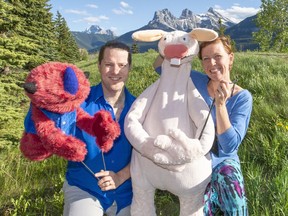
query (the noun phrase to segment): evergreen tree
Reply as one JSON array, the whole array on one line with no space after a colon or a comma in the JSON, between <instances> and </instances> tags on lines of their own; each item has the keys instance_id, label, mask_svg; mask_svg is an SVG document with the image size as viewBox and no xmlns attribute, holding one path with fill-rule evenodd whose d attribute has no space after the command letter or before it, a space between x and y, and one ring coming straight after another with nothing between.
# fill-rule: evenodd
<instances>
[{"instance_id":1,"label":"evergreen tree","mask_svg":"<svg viewBox=\"0 0 288 216\"><path fill-rule=\"evenodd\" d=\"M132 49L131 47L132 51L132 53L135 54L135 53L139 53L139 48L137 43L135 41L132 45Z\"/></svg>"},{"instance_id":2,"label":"evergreen tree","mask_svg":"<svg viewBox=\"0 0 288 216\"><path fill-rule=\"evenodd\" d=\"M69 29L66 21L62 16L58 10L54 21L56 37L57 38L58 46L57 48L59 53L59 60L62 61L73 63L74 61L78 61L80 58L80 54L78 46L72 34Z\"/></svg>"},{"instance_id":3,"label":"evergreen tree","mask_svg":"<svg viewBox=\"0 0 288 216\"><path fill-rule=\"evenodd\" d=\"M57 43L55 35L53 31L53 27L52 18L53 14L50 12L51 8L50 5L47 4L48 0L24 0L26 1L18 0L8 0L13 6L13 13L19 17L21 21L21 28L17 29L17 33L23 37L28 38L31 45L29 49L20 50L30 56L30 61L24 66L29 69L30 69L46 61L53 60L57 58L57 51L56 49Z\"/></svg>"},{"instance_id":4,"label":"evergreen tree","mask_svg":"<svg viewBox=\"0 0 288 216\"><path fill-rule=\"evenodd\" d=\"M83 60L86 60L84 61L88 60L89 56L89 54L87 50L83 48L80 48L79 51L80 55L80 59L78 59L82 61Z\"/></svg>"},{"instance_id":5,"label":"evergreen tree","mask_svg":"<svg viewBox=\"0 0 288 216\"><path fill-rule=\"evenodd\" d=\"M219 28L218 32L219 36L224 36L230 39L231 43L232 51L235 52L237 51L236 45L235 41L231 39L230 35L225 35L226 28L223 24L221 19L220 17L218 21L219 27Z\"/></svg>"},{"instance_id":6,"label":"evergreen tree","mask_svg":"<svg viewBox=\"0 0 288 216\"><path fill-rule=\"evenodd\" d=\"M220 17L218 21L219 27L219 31L218 29L219 36L224 36L224 33L226 29L224 25L223 26L222 21Z\"/></svg>"},{"instance_id":7,"label":"evergreen tree","mask_svg":"<svg viewBox=\"0 0 288 216\"><path fill-rule=\"evenodd\" d=\"M26 53L24 51L32 48L34 44L29 42L29 38L19 35L18 31L21 27L22 21L21 23L21 18L14 13L14 9L13 5L4 0L0 0L0 72L8 73L11 67L14 68L21 68L30 61L30 56Z\"/></svg>"},{"instance_id":8,"label":"evergreen tree","mask_svg":"<svg viewBox=\"0 0 288 216\"><path fill-rule=\"evenodd\" d=\"M261 29L259 31L253 34L254 40L258 42L260 45L261 50L266 51L270 50L270 49L281 52L288 52L288 0L261 0L262 4L261 5L261 9L257 16L256 21L257 26Z\"/></svg>"}]
</instances>

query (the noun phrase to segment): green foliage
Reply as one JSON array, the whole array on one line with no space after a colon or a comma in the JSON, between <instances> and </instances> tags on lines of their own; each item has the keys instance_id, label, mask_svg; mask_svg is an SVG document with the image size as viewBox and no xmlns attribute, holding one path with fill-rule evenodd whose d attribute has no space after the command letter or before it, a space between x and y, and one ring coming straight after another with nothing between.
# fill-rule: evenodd
<instances>
[{"instance_id":1,"label":"green foliage","mask_svg":"<svg viewBox=\"0 0 288 216\"><path fill-rule=\"evenodd\" d=\"M178 197L166 191L156 190L155 196L155 200L156 212L158 216L178 216L180 210Z\"/></svg>"},{"instance_id":2,"label":"green foliage","mask_svg":"<svg viewBox=\"0 0 288 216\"><path fill-rule=\"evenodd\" d=\"M282 174L287 173L288 151L287 142L288 144L288 110L287 106L288 98L287 76L288 67L286 63L288 55L260 53L240 53L236 56L233 75L242 87L249 89L253 96L253 110L250 125L245 139L240 148L240 158L243 163L242 167L245 178L245 185L248 196L248 202L250 211L250 215L283 215L287 214L287 192L283 192L288 186L287 177Z\"/></svg>"},{"instance_id":3,"label":"green foliage","mask_svg":"<svg viewBox=\"0 0 288 216\"><path fill-rule=\"evenodd\" d=\"M253 96L253 110L248 132L240 148L241 165L245 180L245 187L248 198L249 214L253 216L264 215L288 215L288 145L288 107L288 87L287 83L288 77L288 67L287 63L288 55L273 53L246 52L235 54L235 60L231 76L232 80L237 79L237 83L251 92ZM63 207L63 196L61 189L64 179L66 162L58 157L52 157L42 162L30 162L23 158L18 149L18 144L21 134L24 116L28 106L28 100L19 86L27 73L13 73L8 76L0 76L0 113L0 191L0 215L61 215ZM130 90L136 97L159 77L153 70L152 64L158 53L154 50L141 54L133 54L132 68L127 85ZM173 216L179 215L179 202L177 197L166 191L157 190L155 196L155 203L157 210L157 215ZM96 84L100 79L97 64L97 54L89 56L88 61L79 61L76 65L84 71L90 71L90 84ZM192 63L192 68L201 71L201 62L195 58Z\"/></svg>"},{"instance_id":4,"label":"green foliage","mask_svg":"<svg viewBox=\"0 0 288 216\"><path fill-rule=\"evenodd\" d=\"M80 61L87 61L89 57L89 54L87 50L85 49L79 49L80 59Z\"/></svg>"},{"instance_id":5,"label":"green foliage","mask_svg":"<svg viewBox=\"0 0 288 216\"><path fill-rule=\"evenodd\" d=\"M58 43L57 42L58 57L58 61L67 62L74 63L72 62L79 61L80 57L80 54L79 49L75 40L67 25L66 21L59 12L58 10L54 21L55 25L55 31ZM88 56L88 51L87 54Z\"/></svg>"},{"instance_id":6,"label":"green foliage","mask_svg":"<svg viewBox=\"0 0 288 216\"><path fill-rule=\"evenodd\" d=\"M6 75L0 75L0 96L1 94L0 101L0 153L2 149L6 149L12 146L18 146L19 140L21 135L23 131L23 126L22 128L24 118L24 114L28 106L28 101L27 96L25 96L24 91L20 86L24 81L25 76L26 77L27 73L15 72L8 76Z\"/></svg>"},{"instance_id":7,"label":"green foliage","mask_svg":"<svg viewBox=\"0 0 288 216\"><path fill-rule=\"evenodd\" d=\"M61 215L63 211L63 200L62 187L64 180L64 174L66 165L66 161L58 157L52 157L47 160L40 162L31 162L24 159L17 147L8 151L1 151L0 160L5 162L0 164L0 187L1 191L0 198L1 202L0 215L47 215L52 216L57 215Z\"/></svg>"},{"instance_id":8,"label":"green foliage","mask_svg":"<svg viewBox=\"0 0 288 216\"><path fill-rule=\"evenodd\" d=\"M135 41L132 45L131 50L132 48L132 53L134 54L139 53L139 48L137 43Z\"/></svg>"},{"instance_id":9,"label":"green foliage","mask_svg":"<svg viewBox=\"0 0 288 216\"><path fill-rule=\"evenodd\" d=\"M267 51L272 50L282 52L288 52L288 12L288 4L287 0L261 0L262 3L260 12L258 13L256 21L257 26L261 29L253 34L254 39L259 43L262 51Z\"/></svg>"},{"instance_id":10,"label":"green foliage","mask_svg":"<svg viewBox=\"0 0 288 216\"><path fill-rule=\"evenodd\" d=\"M143 91L145 89L160 76L153 70L152 63L155 58L156 58L157 54L155 51L149 50L151 51L141 54L133 54L133 58L132 69L130 72L129 78L127 84L128 89L136 96L140 95Z\"/></svg>"},{"instance_id":11,"label":"green foliage","mask_svg":"<svg viewBox=\"0 0 288 216\"><path fill-rule=\"evenodd\" d=\"M27 49L31 48L32 44L30 43L28 38L21 36L17 34L17 30L21 28L21 19L18 15L14 13L14 7L10 4L5 1L0 0L0 72L5 69L11 67L22 67L29 61L30 57L27 53L22 52L23 49Z\"/></svg>"},{"instance_id":12,"label":"green foliage","mask_svg":"<svg viewBox=\"0 0 288 216\"><path fill-rule=\"evenodd\" d=\"M220 17L218 21L219 27L219 28L218 32L219 36L224 36L224 31L225 33L226 28L223 24L221 19Z\"/></svg>"},{"instance_id":13,"label":"green foliage","mask_svg":"<svg viewBox=\"0 0 288 216\"><path fill-rule=\"evenodd\" d=\"M31 69L47 61L60 61L73 63L80 60L80 53L76 42L69 29L65 20L58 11L58 13L54 21L50 11L52 7L48 4L49 0L28 0L24 1L16 0L0 0L0 71L9 71L10 68L20 68ZM83 57L85 58L85 53L83 53Z\"/></svg>"}]
</instances>

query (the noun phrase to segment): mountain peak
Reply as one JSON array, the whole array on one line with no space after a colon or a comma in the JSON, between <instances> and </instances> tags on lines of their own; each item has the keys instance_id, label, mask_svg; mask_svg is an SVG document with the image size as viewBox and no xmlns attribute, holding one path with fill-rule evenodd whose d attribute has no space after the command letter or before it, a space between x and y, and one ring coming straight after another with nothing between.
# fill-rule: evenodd
<instances>
[{"instance_id":1,"label":"mountain peak","mask_svg":"<svg viewBox=\"0 0 288 216\"><path fill-rule=\"evenodd\" d=\"M214 9L211 7L210 7L207 12L207 15L210 16L217 18L218 18L218 22L220 18L222 22L222 24L223 24L228 27L232 26L232 25L237 24L230 19L226 17L220 13L215 9Z\"/></svg>"},{"instance_id":2,"label":"mountain peak","mask_svg":"<svg viewBox=\"0 0 288 216\"><path fill-rule=\"evenodd\" d=\"M100 27L101 26L96 25L92 25L84 31L85 33L90 34L104 34L112 36L116 36L115 35L113 31L108 29L109 30L105 30Z\"/></svg>"},{"instance_id":3,"label":"mountain peak","mask_svg":"<svg viewBox=\"0 0 288 216\"><path fill-rule=\"evenodd\" d=\"M191 18L193 16L193 12L190 10L186 8L186 9L183 10L181 15L180 18L181 19Z\"/></svg>"},{"instance_id":4,"label":"mountain peak","mask_svg":"<svg viewBox=\"0 0 288 216\"><path fill-rule=\"evenodd\" d=\"M154 17L153 20L156 19L160 20L163 19L167 20L168 19L173 19L177 18L173 16L171 12L167 9L162 9L164 10L159 10L154 13Z\"/></svg>"}]
</instances>

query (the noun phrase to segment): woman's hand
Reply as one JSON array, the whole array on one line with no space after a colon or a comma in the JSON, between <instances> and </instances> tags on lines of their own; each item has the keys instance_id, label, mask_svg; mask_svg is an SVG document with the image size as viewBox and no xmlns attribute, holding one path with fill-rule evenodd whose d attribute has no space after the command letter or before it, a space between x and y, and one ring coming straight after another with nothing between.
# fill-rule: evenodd
<instances>
[{"instance_id":1,"label":"woman's hand","mask_svg":"<svg viewBox=\"0 0 288 216\"><path fill-rule=\"evenodd\" d=\"M226 81L222 80L219 84L215 93L215 103L216 107L223 106L227 105L226 104L227 99L231 96L231 91L232 87L231 82Z\"/></svg>"},{"instance_id":2,"label":"woman's hand","mask_svg":"<svg viewBox=\"0 0 288 216\"><path fill-rule=\"evenodd\" d=\"M231 93L233 90L233 83L226 81L222 80L219 84L215 93L215 97L216 117L216 122L217 134L221 134L223 133L231 127L231 123L229 118L228 113L226 106L226 102L229 97L231 97Z\"/></svg>"}]
</instances>

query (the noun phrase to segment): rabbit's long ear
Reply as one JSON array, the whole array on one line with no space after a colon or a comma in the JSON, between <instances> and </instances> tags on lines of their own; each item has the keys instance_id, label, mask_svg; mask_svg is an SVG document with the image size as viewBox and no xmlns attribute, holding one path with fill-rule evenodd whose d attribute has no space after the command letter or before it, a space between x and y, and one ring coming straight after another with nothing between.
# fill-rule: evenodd
<instances>
[{"instance_id":1,"label":"rabbit's long ear","mask_svg":"<svg viewBox=\"0 0 288 216\"><path fill-rule=\"evenodd\" d=\"M198 41L210 41L214 40L218 37L218 33L213 30L204 28L196 28L192 30L189 34L190 36Z\"/></svg>"},{"instance_id":2,"label":"rabbit's long ear","mask_svg":"<svg viewBox=\"0 0 288 216\"><path fill-rule=\"evenodd\" d=\"M166 32L162 30L155 29L153 30L145 30L137 31L132 34L132 38L137 41L146 42L151 42L159 40Z\"/></svg>"}]
</instances>

